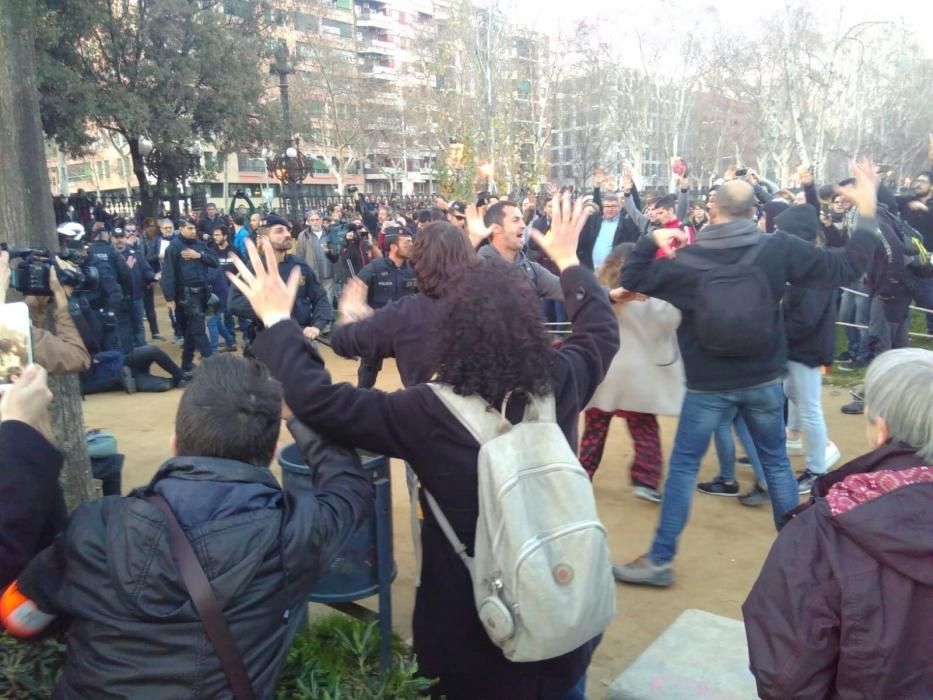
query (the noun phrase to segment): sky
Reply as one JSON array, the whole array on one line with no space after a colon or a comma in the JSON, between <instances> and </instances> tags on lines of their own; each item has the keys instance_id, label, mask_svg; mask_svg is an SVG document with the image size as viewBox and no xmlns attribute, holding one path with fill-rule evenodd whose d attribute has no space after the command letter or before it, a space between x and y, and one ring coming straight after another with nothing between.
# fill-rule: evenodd
<instances>
[{"instance_id":1,"label":"sky","mask_svg":"<svg viewBox=\"0 0 933 700\"><path fill-rule=\"evenodd\" d=\"M755 35L766 29L764 23L784 5L781 1L737 0L651 0L623 3L618 0L489 0L504 8L514 8L514 12L523 18L523 22L539 30L557 34L560 28L582 18L598 18L610 25L622 26L633 23L646 28L657 26L659 31L664 31L664 12L676 13L681 21L699 24L713 13L717 13L726 27ZM843 3L839 0L821 0L809 3L826 23L835 23L842 7L842 23L846 26L865 21L890 21L903 22L929 37L933 27L933 3L926 0L849 0ZM928 40L929 55L933 56L933 40Z\"/></svg>"}]
</instances>

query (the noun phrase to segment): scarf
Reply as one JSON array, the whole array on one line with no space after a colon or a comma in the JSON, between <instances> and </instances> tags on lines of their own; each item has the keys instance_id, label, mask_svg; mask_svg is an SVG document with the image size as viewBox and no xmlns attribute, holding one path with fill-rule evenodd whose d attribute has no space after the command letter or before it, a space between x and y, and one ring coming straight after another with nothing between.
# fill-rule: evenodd
<instances>
[{"instance_id":1,"label":"scarf","mask_svg":"<svg viewBox=\"0 0 933 700\"><path fill-rule=\"evenodd\" d=\"M720 249L746 247L754 244L761 234L757 227L755 222L750 219L738 219L719 224L709 224L703 227L697 234L696 244L701 247L713 249Z\"/></svg>"}]
</instances>

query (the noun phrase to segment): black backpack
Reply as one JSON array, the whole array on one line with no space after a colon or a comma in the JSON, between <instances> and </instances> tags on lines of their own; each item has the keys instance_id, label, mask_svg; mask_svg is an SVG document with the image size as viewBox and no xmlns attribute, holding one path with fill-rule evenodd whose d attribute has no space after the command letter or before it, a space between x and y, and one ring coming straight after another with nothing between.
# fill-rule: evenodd
<instances>
[{"instance_id":1,"label":"black backpack","mask_svg":"<svg viewBox=\"0 0 933 700\"><path fill-rule=\"evenodd\" d=\"M774 314L778 306L765 273L761 268L752 264L768 240L763 234L761 239L749 248L736 263L723 265L697 255L688 247L678 251L676 261L689 267L702 271L696 290L693 308L694 331L701 346L713 356L742 358L764 355L772 349L777 331Z\"/></svg>"}]
</instances>

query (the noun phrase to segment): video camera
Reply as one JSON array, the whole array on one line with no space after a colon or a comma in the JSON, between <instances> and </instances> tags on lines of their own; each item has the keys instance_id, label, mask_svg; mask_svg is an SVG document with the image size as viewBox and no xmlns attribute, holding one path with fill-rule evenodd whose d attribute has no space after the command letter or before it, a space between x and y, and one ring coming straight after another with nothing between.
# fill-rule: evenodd
<instances>
[{"instance_id":1,"label":"video camera","mask_svg":"<svg viewBox=\"0 0 933 700\"><path fill-rule=\"evenodd\" d=\"M50 279L50 269L54 266L59 282L63 285L71 286L76 293L97 291L100 284L99 271L88 263L88 254L83 250L70 248L64 249L55 255L45 248L19 247L0 242L0 249L8 252L11 259L22 259L21 265L11 269L11 277L10 286L26 296L51 296Z\"/></svg>"}]
</instances>

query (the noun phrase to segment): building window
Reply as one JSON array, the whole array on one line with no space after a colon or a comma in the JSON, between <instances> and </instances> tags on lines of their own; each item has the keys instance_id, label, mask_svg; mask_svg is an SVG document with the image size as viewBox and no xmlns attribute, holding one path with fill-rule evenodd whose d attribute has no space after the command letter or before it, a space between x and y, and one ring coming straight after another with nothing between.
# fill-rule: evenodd
<instances>
[{"instance_id":1,"label":"building window","mask_svg":"<svg viewBox=\"0 0 933 700\"><path fill-rule=\"evenodd\" d=\"M318 19L316 16L307 14L306 13L296 12L294 16L294 27L297 31L310 32L318 32Z\"/></svg>"},{"instance_id":2,"label":"building window","mask_svg":"<svg viewBox=\"0 0 933 700\"><path fill-rule=\"evenodd\" d=\"M310 58L314 56L314 51L310 42L296 42L295 47L295 53L297 58L302 59Z\"/></svg>"},{"instance_id":3,"label":"building window","mask_svg":"<svg viewBox=\"0 0 933 700\"><path fill-rule=\"evenodd\" d=\"M321 23L321 33L327 33L345 38L351 38L353 33L351 24L326 18L322 18Z\"/></svg>"},{"instance_id":4,"label":"building window","mask_svg":"<svg viewBox=\"0 0 933 700\"><path fill-rule=\"evenodd\" d=\"M210 183L209 186L210 198L222 198L224 195L223 188L224 190L223 183Z\"/></svg>"},{"instance_id":5,"label":"building window","mask_svg":"<svg viewBox=\"0 0 933 700\"><path fill-rule=\"evenodd\" d=\"M238 170L241 172L245 172L262 173L266 171L266 163L264 159L247 154L237 153Z\"/></svg>"},{"instance_id":6,"label":"building window","mask_svg":"<svg viewBox=\"0 0 933 700\"><path fill-rule=\"evenodd\" d=\"M98 176L101 179L109 179L110 175L110 165L109 161L98 161L95 163L96 167Z\"/></svg>"},{"instance_id":7,"label":"building window","mask_svg":"<svg viewBox=\"0 0 933 700\"><path fill-rule=\"evenodd\" d=\"M224 0L223 7L224 12L226 15L233 16L243 19L249 19L252 15L252 3L248 0Z\"/></svg>"},{"instance_id":8,"label":"building window","mask_svg":"<svg viewBox=\"0 0 933 700\"><path fill-rule=\"evenodd\" d=\"M81 163L68 164L66 167L66 171L67 177L70 182L88 180L93 179L93 174L90 163L86 162L79 162Z\"/></svg>"}]
</instances>

